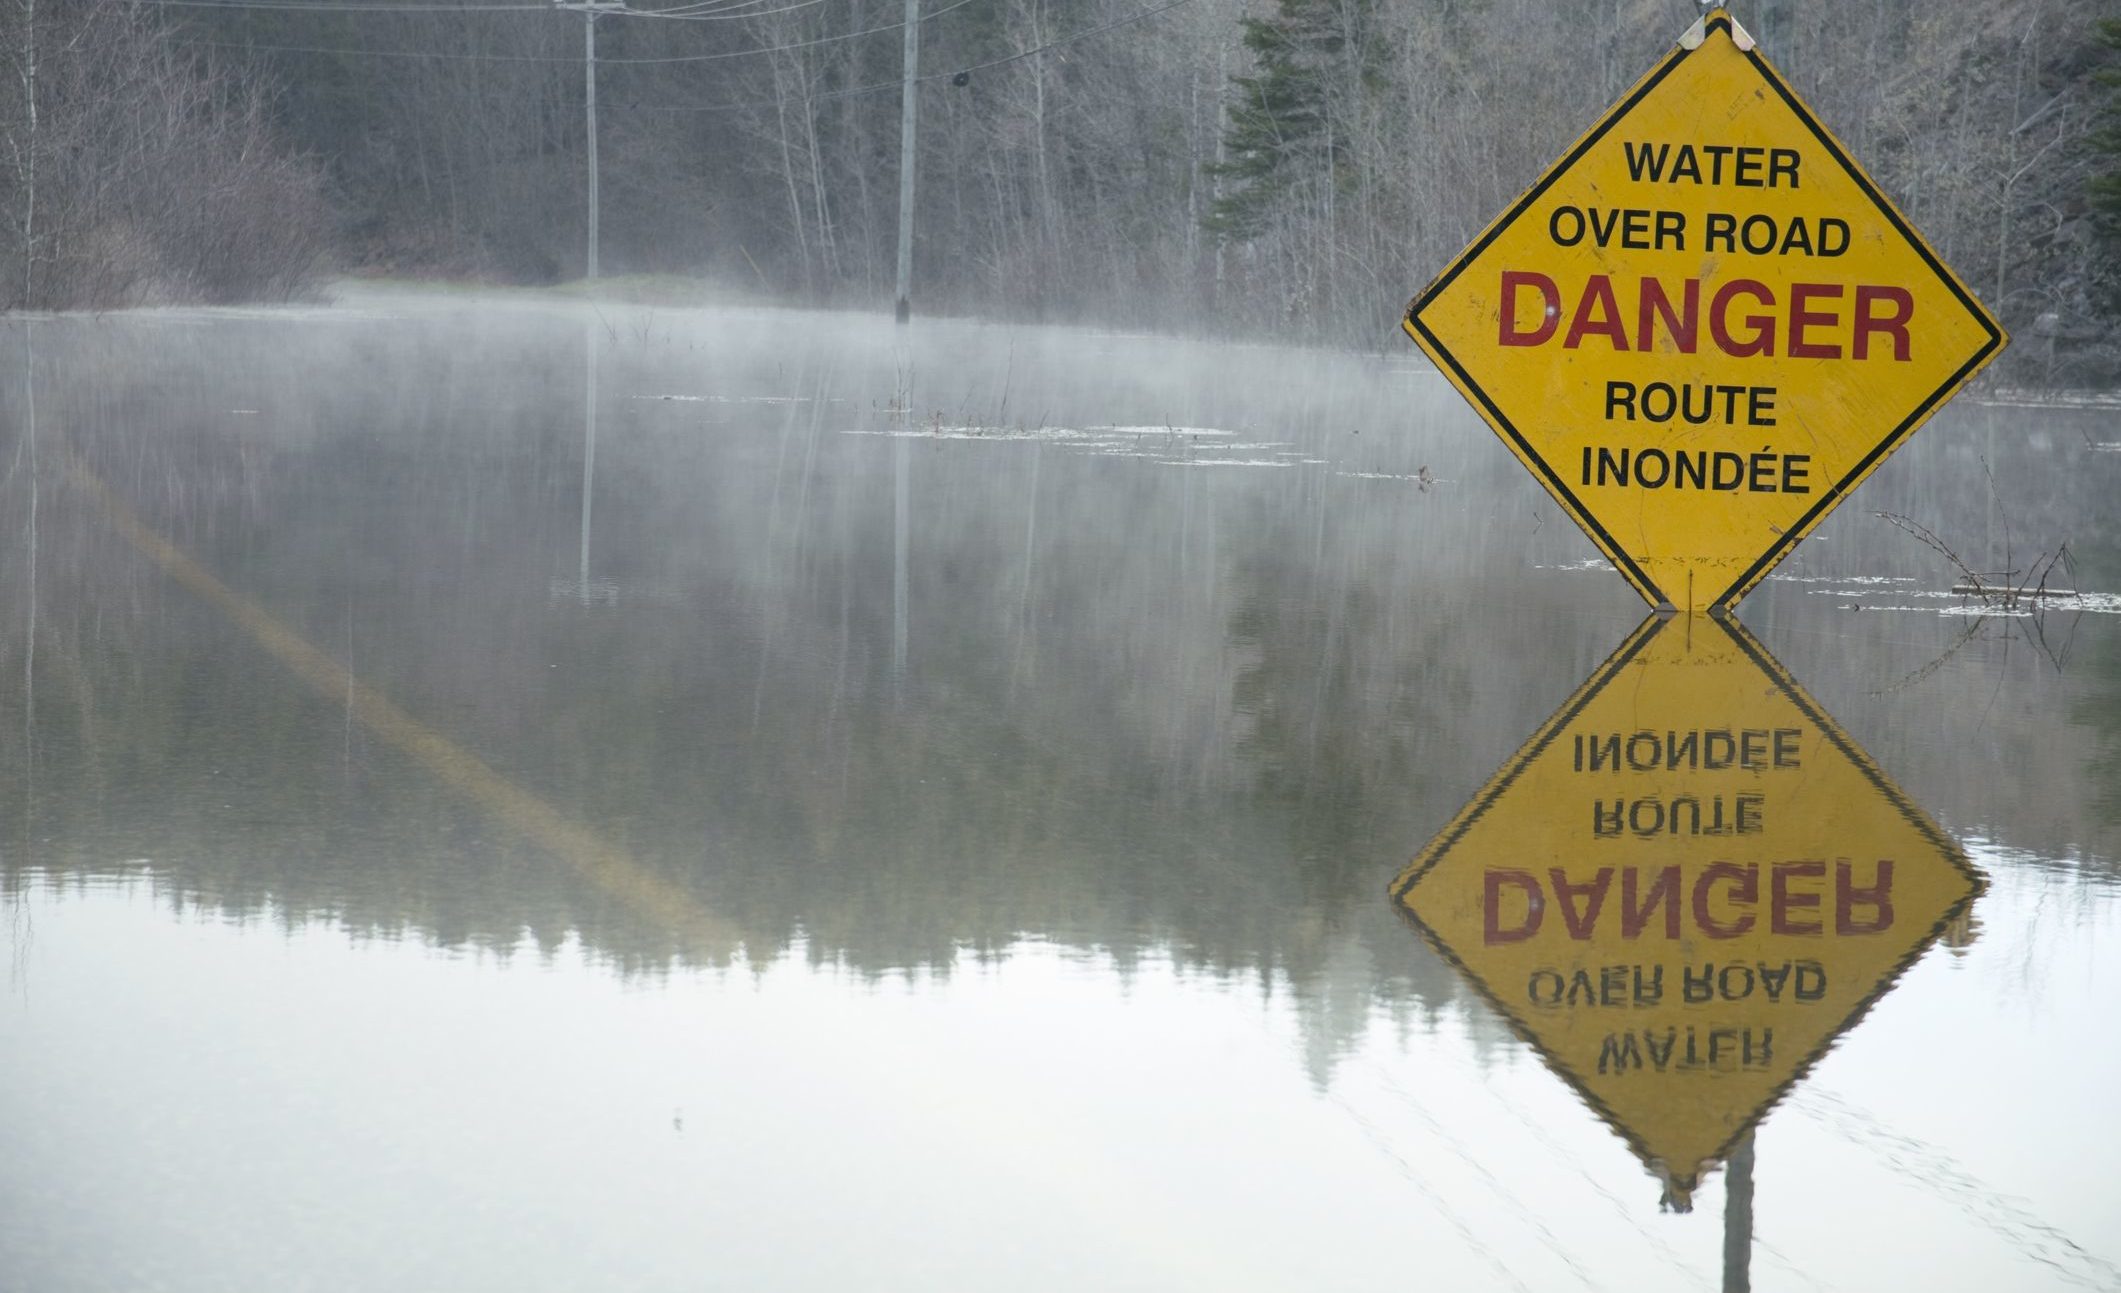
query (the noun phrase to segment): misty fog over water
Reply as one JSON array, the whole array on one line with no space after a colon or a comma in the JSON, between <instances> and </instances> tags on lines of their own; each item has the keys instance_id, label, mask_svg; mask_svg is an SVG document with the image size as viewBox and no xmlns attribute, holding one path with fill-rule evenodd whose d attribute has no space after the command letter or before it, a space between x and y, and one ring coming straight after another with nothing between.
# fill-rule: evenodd
<instances>
[{"instance_id":1,"label":"misty fog over water","mask_svg":"<svg viewBox=\"0 0 2121 1293\"><path fill-rule=\"evenodd\" d=\"M1639 1154L1387 899L1387 885L1639 625L1644 606L1437 374L1399 343L1365 354L1098 331L771 309L705 309L351 288L326 307L9 318L0 329L0 943L0 1288L1196 1287L1703 1288L1728 1275L1723 1167L1678 1211ZM1757 642L1988 882L1768 1111L1747 1139L1755 1288L2114 1287L2121 1278L2111 943L2121 919L2121 436L2114 407L1963 397L1937 417L1740 608ZM1952 594L1962 572L1880 511L1917 521L1977 572L2020 569L2066 545L2069 596L2033 612Z\"/></svg>"}]
</instances>

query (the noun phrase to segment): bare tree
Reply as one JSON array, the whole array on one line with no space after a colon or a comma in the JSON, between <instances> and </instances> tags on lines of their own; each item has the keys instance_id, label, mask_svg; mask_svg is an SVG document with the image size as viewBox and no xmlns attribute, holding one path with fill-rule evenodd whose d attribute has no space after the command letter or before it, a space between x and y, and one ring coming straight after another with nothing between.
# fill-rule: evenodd
<instances>
[{"instance_id":1,"label":"bare tree","mask_svg":"<svg viewBox=\"0 0 2121 1293\"><path fill-rule=\"evenodd\" d=\"M0 206L8 215L1 251L0 306L43 308L121 305L153 300L283 298L307 285L330 238L330 221L318 170L276 143L273 97L261 79L179 50L148 13L107 0L18 0L3 38L22 94L0 113L9 166L0 177Z\"/></svg>"}]
</instances>

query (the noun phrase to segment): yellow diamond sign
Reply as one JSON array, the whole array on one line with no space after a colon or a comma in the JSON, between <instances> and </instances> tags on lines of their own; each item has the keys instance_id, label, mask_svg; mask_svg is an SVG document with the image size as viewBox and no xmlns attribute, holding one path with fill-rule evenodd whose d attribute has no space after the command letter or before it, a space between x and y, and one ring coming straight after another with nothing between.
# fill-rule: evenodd
<instances>
[{"instance_id":1,"label":"yellow diamond sign","mask_svg":"<svg viewBox=\"0 0 2121 1293\"><path fill-rule=\"evenodd\" d=\"M2005 343L2003 330L1896 210L1725 12L1715 10L1409 305L1404 328L1647 600L1689 610L1721 609L1744 595Z\"/></svg>"},{"instance_id":2,"label":"yellow diamond sign","mask_svg":"<svg viewBox=\"0 0 2121 1293\"><path fill-rule=\"evenodd\" d=\"M1429 940L1682 1198L1971 903L1982 883L1964 856L1740 626L1723 618L1662 621L1652 617L1560 708L1393 883L1393 898Z\"/></svg>"}]
</instances>

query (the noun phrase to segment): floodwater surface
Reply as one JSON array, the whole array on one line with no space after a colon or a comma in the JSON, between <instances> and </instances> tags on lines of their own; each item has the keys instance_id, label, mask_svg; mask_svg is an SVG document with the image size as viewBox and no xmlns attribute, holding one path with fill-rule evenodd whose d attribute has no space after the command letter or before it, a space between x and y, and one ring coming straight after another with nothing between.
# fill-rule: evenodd
<instances>
[{"instance_id":1,"label":"floodwater surface","mask_svg":"<svg viewBox=\"0 0 2121 1293\"><path fill-rule=\"evenodd\" d=\"M331 307L7 320L0 356L0 1289L1801 1289L2121 1288L2121 958L2121 408L2101 399L1963 395L1744 603L1738 624L1645 621L1639 600L1410 346L1357 355L1049 328L352 290ZM2071 596L2007 599L1953 591L2044 576Z\"/></svg>"}]
</instances>

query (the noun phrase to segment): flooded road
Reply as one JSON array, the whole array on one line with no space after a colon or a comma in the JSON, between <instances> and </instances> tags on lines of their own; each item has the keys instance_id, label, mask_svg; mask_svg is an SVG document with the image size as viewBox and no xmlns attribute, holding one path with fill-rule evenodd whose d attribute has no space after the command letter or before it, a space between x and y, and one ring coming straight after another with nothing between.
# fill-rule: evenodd
<instances>
[{"instance_id":1,"label":"flooded road","mask_svg":"<svg viewBox=\"0 0 2121 1293\"><path fill-rule=\"evenodd\" d=\"M0 336L0 944L0 1287L12 1289L1153 1288L1840 1289L2121 1288L2121 1040L2121 407L1962 397L1900 453L1742 606L1743 628L1643 624L1643 605L1410 346L1366 356L1016 327L775 311L704 311L353 290L330 309L7 320ZM2010 604L1952 592L1974 576L2041 567L2079 595Z\"/></svg>"}]
</instances>

